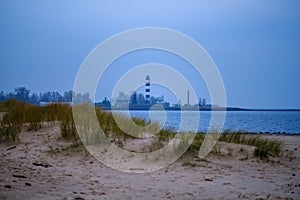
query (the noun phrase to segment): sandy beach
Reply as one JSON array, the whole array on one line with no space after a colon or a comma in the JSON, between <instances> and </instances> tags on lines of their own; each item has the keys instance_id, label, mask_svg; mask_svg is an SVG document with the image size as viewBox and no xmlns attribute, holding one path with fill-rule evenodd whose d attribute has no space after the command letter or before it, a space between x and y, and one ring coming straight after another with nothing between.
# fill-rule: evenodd
<instances>
[{"instance_id":1,"label":"sandy beach","mask_svg":"<svg viewBox=\"0 0 300 200\"><path fill-rule=\"evenodd\" d=\"M60 134L60 125L49 125L37 131L27 131L24 127L20 135L20 143L15 145L2 143L0 147L1 156L0 165L0 199L300 199L300 136L265 135L261 137L269 137L281 140L284 144L282 157L271 157L267 160L263 160L253 157L253 148L249 146L219 142L218 147L220 151L217 155L211 152L205 161L192 156L187 156L158 171L138 174L121 172L107 167L90 155L79 149L74 148L62 150L61 147L66 143L59 140ZM232 150L228 152L229 146Z\"/></svg>"}]
</instances>

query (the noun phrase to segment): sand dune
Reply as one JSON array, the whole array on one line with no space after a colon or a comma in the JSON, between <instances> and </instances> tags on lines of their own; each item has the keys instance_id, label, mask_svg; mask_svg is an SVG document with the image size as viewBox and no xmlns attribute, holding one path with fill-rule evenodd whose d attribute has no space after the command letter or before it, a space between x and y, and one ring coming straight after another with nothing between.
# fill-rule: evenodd
<instances>
[{"instance_id":1,"label":"sand dune","mask_svg":"<svg viewBox=\"0 0 300 200\"><path fill-rule=\"evenodd\" d=\"M35 132L22 131L20 144L14 145L0 144L1 159L0 164L0 199L300 199L300 136L263 136L278 138L284 142L284 156L263 161L252 156L253 152L253 147L224 143L219 143L219 154L210 153L206 161L191 156L187 156L160 170L141 174L125 173L107 167L85 152L74 149L62 149L66 142L59 140L60 130L59 125L52 125ZM132 141L127 144L134 144ZM228 152L229 147L232 151Z\"/></svg>"}]
</instances>

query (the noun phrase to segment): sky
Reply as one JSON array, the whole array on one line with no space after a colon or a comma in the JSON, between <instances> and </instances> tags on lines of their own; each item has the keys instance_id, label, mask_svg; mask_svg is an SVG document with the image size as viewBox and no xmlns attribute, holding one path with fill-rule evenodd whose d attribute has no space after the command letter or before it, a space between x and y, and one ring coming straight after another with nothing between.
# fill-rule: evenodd
<instances>
[{"instance_id":1,"label":"sky","mask_svg":"<svg viewBox=\"0 0 300 200\"><path fill-rule=\"evenodd\" d=\"M178 1L174 0L158 1L111 1L31 0L24 1L10 0L1 0L0 5L0 90L7 92L14 91L15 87L24 86L34 92L58 91L62 93L73 88L75 77L82 63L89 53L100 43L111 36L130 29L148 27L161 27L178 31L192 38L205 48L217 66L223 79L228 105L249 108L300 108L300 53L300 2L296 0L246 0ZM166 52L145 50L130 53L115 61L100 81L97 89L96 100L101 100L105 96L110 97L112 88L121 77L136 66L148 63L161 63L172 67L184 75L191 84L198 97L204 97L210 99L208 90L201 77L195 74L191 66L180 58ZM187 88L183 88L180 99L185 103ZM171 98L169 90L165 95ZM143 82L146 75L141 75ZM156 79L154 74L151 78Z\"/></svg>"}]
</instances>

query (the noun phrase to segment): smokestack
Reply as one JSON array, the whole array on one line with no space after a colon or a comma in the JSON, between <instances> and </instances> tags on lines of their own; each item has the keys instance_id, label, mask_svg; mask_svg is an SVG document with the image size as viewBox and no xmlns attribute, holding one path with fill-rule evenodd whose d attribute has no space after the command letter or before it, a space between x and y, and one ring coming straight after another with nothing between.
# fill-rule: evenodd
<instances>
[{"instance_id":1,"label":"smokestack","mask_svg":"<svg viewBox=\"0 0 300 200\"><path fill-rule=\"evenodd\" d=\"M187 105L190 105L189 100L189 89L187 92Z\"/></svg>"}]
</instances>

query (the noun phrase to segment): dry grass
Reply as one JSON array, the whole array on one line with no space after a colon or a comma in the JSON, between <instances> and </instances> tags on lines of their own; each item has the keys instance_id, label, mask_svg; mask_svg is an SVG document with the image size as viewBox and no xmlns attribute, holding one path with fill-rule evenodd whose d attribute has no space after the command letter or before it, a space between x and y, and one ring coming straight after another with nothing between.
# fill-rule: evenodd
<instances>
[{"instance_id":1,"label":"dry grass","mask_svg":"<svg viewBox=\"0 0 300 200\"><path fill-rule=\"evenodd\" d=\"M228 132L224 132L219 139L219 141L227 142L232 143L243 144L253 146L255 147L254 156L259 157L263 159L268 157L269 156L279 156L281 152L282 148L282 142L280 141L271 139L263 138L259 135L249 134L241 132L236 132L232 133Z\"/></svg>"},{"instance_id":2,"label":"dry grass","mask_svg":"<svg viewBox=\"0 0 300 200\"><path fill-rule=\"evenodd\" d=\"M72 114L72 107L66 104L52 104L42 107L35 106L14 100L10 100L0 104L0 108L2 113L2 119L0 125L0 142L13 142L15 143L19 141L19 134L24 123L29 123L28 130L36 130L42 127L43 122L55 123L59 122L61 129L61 138L74 142L74 147L81 146L82 144L80 138L84 141L85 144L92 144L94 143L101 144L103 137L90 122L89 118L83 119L83 127L82 125L84 135L79 138ZM129 138L135 138L131 135L126 134L129 133L134 133L135 136L139 136L145 132L158 132L153 145L153 149L157 149L167 142L174 138L178 134L183 134L181 133L176 133L169 129L163 129L158 131L159 126L156 124L151 124L143 119L135 118L131 119L121 115L114 115L110 112L106 112L98 108L95 108L90 105L84 104L86 105L76 105L79 110L80 108L83 112L91 108L95 109L98 122L105 135L105 136L118 139L120 141L125 141ZM262 158L266 158L269 156L279 156L281 152L282 142L270 139L262 138L258 135L250 134L239 132L232 133L228 131L226 131L220 136L219 141L231 143L243 144L253 146L255 147L254 156ZM198 133L189 147L186 153L195 153L199 151L205 136L205 133ZM183 140L181 146L184 147L187 141ZM119 123L116 123L115 117L118 119ZM231 155L231 150L228 150L228 154ZM132 125L132 120L137 126ZM123 128L120 130L120 122Z\"/></svg>"}]
</instances>

